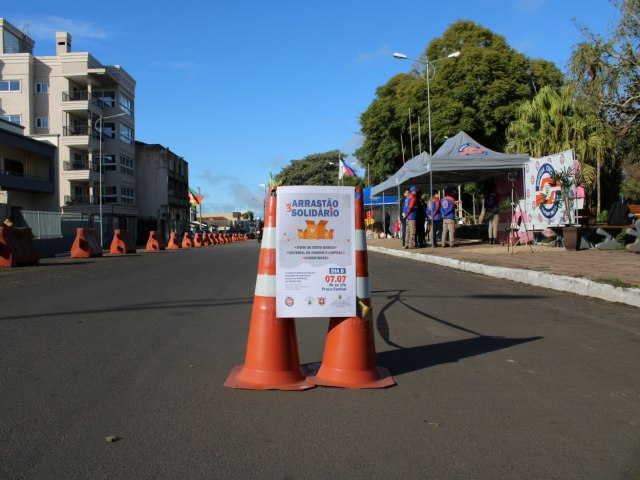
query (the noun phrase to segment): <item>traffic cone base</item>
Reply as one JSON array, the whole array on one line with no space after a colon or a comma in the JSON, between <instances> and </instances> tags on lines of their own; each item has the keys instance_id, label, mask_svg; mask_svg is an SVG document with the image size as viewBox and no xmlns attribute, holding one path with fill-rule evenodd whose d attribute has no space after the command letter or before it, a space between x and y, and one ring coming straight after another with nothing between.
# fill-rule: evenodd
<instances>
[{"instance_id":1,"label":"traffic cone base","mask_svg":"<svg viewBox=\"0 0 640 480\"><path fill-rule=\"evenodd\" d=\"M316 375L307 379L316 385L358 389L377 388L383 388L396 385L387 368L375 366L375 352L372 323L356 317L347 318L332 318L327 335L322 363Z\"/></svg>"},{"instance_id":2,"label":"traffic cone base","mask_svg":"<svg viewBox=\"0 0 640 480\"><path fill-rule=\"evenodd\" d=\"M276 306L274 297L266 297L255 295L244 365L233 368L224 385L231 388L266 390L276 389L281 390L301 390L312 388L313 384L306 380L305 375L300 366L294 318L276 318L275 314Z\"/></svg>"}]
</instances>

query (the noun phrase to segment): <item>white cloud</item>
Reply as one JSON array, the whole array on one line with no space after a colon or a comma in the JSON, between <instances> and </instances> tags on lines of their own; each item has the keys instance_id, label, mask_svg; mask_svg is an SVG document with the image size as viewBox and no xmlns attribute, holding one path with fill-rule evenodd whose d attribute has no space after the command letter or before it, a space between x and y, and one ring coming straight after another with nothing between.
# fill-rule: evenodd
<instances>
[{"instance_id":1,"label":"white cloud","mask_svg":"<svg viewBox=\"0 0 640 480\"><path fill-rule=\"evenodd\" d=\"M18 21L15 24L21 28L25 27L29 35L36 40L40 40L45 39L49 40L55 38L55 32L70 32L73 38L94 39L104 39L108 38L108 33L91 22L88 22L56 16L36 16Z\"/></svg>"},{"instance_id":2,"label":"white cloud","mask_svg":"<svg viewBox=\"0 0 640 480\"><path fill-rule=\"evenodd\" d=\"M393 53L391 49L388 46L384 45L374 51L359 53L355 61L358 63L366 63L370 61L374 60L378 58L385 57L385 58L390 57Z\"/></svg>"}]
</instances>

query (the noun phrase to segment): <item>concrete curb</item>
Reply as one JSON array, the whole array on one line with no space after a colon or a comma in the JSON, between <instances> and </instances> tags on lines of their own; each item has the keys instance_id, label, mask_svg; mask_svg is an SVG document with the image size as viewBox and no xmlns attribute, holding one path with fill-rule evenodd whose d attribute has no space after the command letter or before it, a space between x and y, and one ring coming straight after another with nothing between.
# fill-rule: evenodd
<instances>
[{"instance_id":1,"label":"concrete curb","mask_svg":"<svg viewBox=\"0 0 640 480\"><path fill-rule=\"evenodd\" d=\"M366 250L375 252L420 261L479 274L526 284L543 288L572 293L578 295L596 298L607 301L621 303L633 306L640 307L640 288L623 288L597 282L588 279L552 274L529 270L502 267L463 261L445 257L372 246L368 246Z\"/></svg>"}]
</instances>

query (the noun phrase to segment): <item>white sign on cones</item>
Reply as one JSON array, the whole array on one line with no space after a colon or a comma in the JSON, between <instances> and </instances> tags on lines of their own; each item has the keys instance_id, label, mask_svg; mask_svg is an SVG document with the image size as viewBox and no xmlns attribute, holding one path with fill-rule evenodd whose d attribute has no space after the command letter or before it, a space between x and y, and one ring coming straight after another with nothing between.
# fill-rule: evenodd
<instances>
[{"instance_id":1,"label":"white sign on cones","mask_svg":"<svg viewBox=\"0 0 640 480\"><path fill-rule=\"evenodd\" d=\"M278 318L301 317L351 317L356 315L356 284L355 203L354 199L355 191L353 187L287 186L277 188L276 237L276 314Z\"/></svg>"}]
</instances>

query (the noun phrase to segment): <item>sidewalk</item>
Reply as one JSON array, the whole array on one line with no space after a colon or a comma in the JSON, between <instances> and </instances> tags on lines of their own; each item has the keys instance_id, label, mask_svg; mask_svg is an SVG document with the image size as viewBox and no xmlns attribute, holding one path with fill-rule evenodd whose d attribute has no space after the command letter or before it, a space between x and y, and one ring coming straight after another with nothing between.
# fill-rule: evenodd
<instances>
[{"instance_id":1,"label":"sidewalk","mask_svg":"<svg viewBox=\"0 0 640 480\"><path fill-rule=\"evenodd\" d=\"M640 307L640 255L623 250L602 250L594 249L575 251L568 251L563 248L543 245L519 245L512 249L502 245L481 244L476 241L460 240L454 248L436 248L404 249L398 239L367 238L367 246L369 251L398 256L519 282L541 287L628 304ZM621 288L610 284L623 284Z\"/></svg>"}]
</instances>

